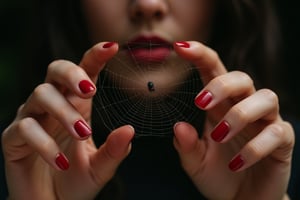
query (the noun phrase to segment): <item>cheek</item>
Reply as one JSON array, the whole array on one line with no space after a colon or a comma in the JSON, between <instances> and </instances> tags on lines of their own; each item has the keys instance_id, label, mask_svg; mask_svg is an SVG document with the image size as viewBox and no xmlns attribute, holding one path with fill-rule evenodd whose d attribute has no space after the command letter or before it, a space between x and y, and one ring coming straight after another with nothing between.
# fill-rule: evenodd
<instances>
[{"instance_id":1,"label":"cheek","mask_svg":"<svg viewBox=\"0 0 300 200\"><path fill-rule=\"evenodd\" d=\"M91 40L94 42L107 41L114 40L122 31L124 26L126 26L125 15L126 17L126 5L117 1L113 0L109 1L105 0L84 0L84 10L88 27L88 30L90 34Z\"/></svg>"},{"instance_id":2,"label":"cheek","mask_svg":"<svg viewBox=\"0 0 300 200\"><path fill-rule=\"evenodd\" d=\"M183 35L183 37L192 40L197 40L203 42L207 40L211 30L212 21L213 13L213 9L212 3L207 3L206 1L198 0L193 4L185 4L180 6L180 9L177 8L175 13L173 14L176 18L179 27L186 31L181 31ZM201 3L198 2L203 2Z\"/></svg>"}]
</instances>

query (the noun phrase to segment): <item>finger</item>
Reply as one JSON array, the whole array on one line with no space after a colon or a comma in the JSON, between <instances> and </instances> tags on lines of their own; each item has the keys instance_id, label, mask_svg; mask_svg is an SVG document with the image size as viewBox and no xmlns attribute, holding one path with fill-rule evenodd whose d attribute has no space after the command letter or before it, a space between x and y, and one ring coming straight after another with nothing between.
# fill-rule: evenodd
<instances>
[{"instance_id":1,"label":"finger","mask_svg":"<svg viewBox=\"0 0 300 200\"><path fill-rule=\"evenodd\" d=\"M95 155L91 157L90 161L91 163L91 173L93 180L95 180L96 184L101 187L108 181L111 179L122 160L127 156L130 151L131 147L131 141L134 135L134 130L132 126L126 125L115 130L109 135L106 141L99 149Z\"/></svg>"},{"instance_id":2,"label":"finger","mask_svg":"<svg viewBox=\"0 0 300 200\"><path fill-rule=\"evenodd\" d=\"M53 117L65 127L68 132L72 134L75 138L80 139L85 139L89 137L92 133L91 129L80 114L65 98L53 85L45 83L38 86L34 91L23 108L23 116L30 116L41 115L46 113Z\"/></svg>"},{"instance_id":3,"label":"finger","mask_svg":"<svg viewBox=\"0 0 300 200\"><path fill-rule=\"evenodd\" d=\"M291 162L291 156L294 143L293 136L294 138L293 130L290 124L285 122L280 123L275 123L268 126L259 134L245 145L241 151L234 157L229 164L229 168L233 171L241 171L248 168L269 155L271 156L271 161L280 163L285 164Z\"/></svg>"},{"instance_id":4,"label":"finger","mask_svg":"<svg viewBox=\"0 0 300 200\"><path fill-rule=\"evenodd\" d=\"M219 76L215 78L207 84L197 96L195 99L195 103L199 108L204 109L209 109L222 102L226 99L229 99L238 101L254 93L255 90L252 79L245 73L237 71L233 71Z\"/></svg>"},{"instance_id":5,"label":"finger","mask_svg":"<svg viewBox=\"0 0 300 200\"><path fill-rule=\"evenodd\" d=\"M73 63L69 61L63 60L58 60L51 63L48 68L47 75L45 81L46 83L50 83L57 86L58 89L63 89L61 88L67 89L71 91L77 95L83 98L89 98L93 96L96 92L96 88L94 84L90 78L83 69Z\"/></svg>"},{"instance_id":6,"label":"finger","mask_svg":"<svg viewBox=\"0 0 300 200\"><path fill-rule=\"evenodd\" d=\"M69 162L65 156L60 150L56 143L44 130L35 119L29 117L21 120L10 127L10 130L7 130L4 134L4 140L6 141L6 145L10 145L10 149L18 148L24 145L24 143L29 145L32 151L28 150L20 151L13 151L15 152L14 156L8 158L13 160L10 161L18 161L24 159L31 151L35 152L39 155L51 166L58 170L67 170L69 167Z\"/></svg>"},{"instance_id":7,"label":"finger","mask_svg":"<svg viewBox=\"0 0 300 200\"><path fill-rule=\"evenodd\" d=\"M227 71L216 52L208 47L198 42L190 41L188 42L178 42L174 43L174 50L182 57L189 61L190 61L195 64L198 69L200 73L200 76L204 85L205 85L211 80L214 78L227 72Z\"/></svg>"},{"instance_id":8,"label":"finger","mask_svg":"<svg viewBox=\"0 0 300 200\"><path fill-rule=\"evenodd\" d=\"M262 120L268 122L275 121L279 115L278 116L279 111L278 98L276 94L270 90L266 89L262 89L233 106L226 114L223 119L216 127L212 132L211 136L215 141L224 143L228 141L248 125L257 121Z\"/></svg>"},{"instance_id":9,"label":"finger","mask_svg":"<svg viewBox=\"0 0 300 200\"><path fill-rule=\"evenodd\" d=\"M111 42L103 42L97 44L87 51L84 55L79 65L85 70L89 77L95 82L97 78L99 73L102 69L106 62L111 58L117 53L119 47L117 43Z\"/></svg>"},{"instance_id":10,"label":"finger","mask_svg":"<svg viewBox=\"0 0 300 200\"><path fill-rule=\"evenodd\" d=\"M196 176L196 174L201 168L199 167L201 164L206 152L205 145L203 140L199 140L198 135L198 134L195 128L189 124L184 122L178 122L174 127L174 135L175 133L174 145L180 157L181 162L186 171L193 176Z\"/></svg>"},{"instance_id":11,"label":"finger","mask_svg":"<svg viewBox=\"0 0 300 200\"><path fill-rule=\"evenodd\" d=\"M103 67L106 61L110 58L116 53L118 49L118 45L116 43L112 43L100 43L96 45L90 49L85 53L79 66L69 61L63 60L58 60L53 62L49 65L47 74L45 82L52 83L58 86L58 88L62 88L64 86L79 96L83 98L88 98L92 96L96 93L96 88L94 84L96 81L99 73Z\"/></svg>"}]
</instances>

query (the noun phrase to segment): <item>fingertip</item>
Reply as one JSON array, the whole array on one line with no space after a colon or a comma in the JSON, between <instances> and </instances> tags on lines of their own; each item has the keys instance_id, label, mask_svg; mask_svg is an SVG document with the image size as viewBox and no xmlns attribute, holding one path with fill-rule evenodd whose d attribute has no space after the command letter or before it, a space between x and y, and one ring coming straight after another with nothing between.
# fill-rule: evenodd
<instances>
[{"instance_id":1,"label":"fingertip","mask_svg":"<svg viewBox=\"0 0 300 200\"><path fill-rule=\"evenodd\" d=\"M130 145L131 142L134 137L135 133L135 130L133 126L131 125L126 125L122 127L120 127L124 129L124 131L122 135L123 135L124 139L128 141L128 145Z\"/></svg>"},{"instance_id":2,"label":"fingertip","mask_svg":"<svg viewBox=\"0 0 300 200\"><path fill-rule=\"evenodd\" d=\"M191 48L191 46L190 42L186 41L178 41L173 43L173 47L176 53L180 54L179 55L184 57L186 50L189 50L187 49Z\"/></svg>"},{"instance_id":3,"label":"fingertip","mask_svg":"<svg viewBox=\"0 0 300 200\"><path fill-rule=\"evenodd\" d=\"M183 122L177 122L174 126L173 128L174 132L174 144L176 148L177 146L177 150L179 148L181 148L181 138L180 140L181 136L181 125L183 125Z\"/></svg>"},{"instance_id":4,"label":"fingertip","mask_svg":"<svg viewBox=\"0 0 300 200\"><path fill-rule=\"evenodd\" d=\"M58 170L60 170L64 171L68 170L70 165L69 166L69 161L65 155L63 153L59 152L59 154L58 152L55 158L55 163L57 168L58 166Z\"/></svg>"},{"instance_id":5,"label":"fingertip","mask_svg":"<svg viewBox=\"0 0 300 200\"><path fill-rule=\"evenodd\" d=\"M131 140L134 134L134 128L130 125L126 125L118 128L112 131L109 135L105 143L101 145L99 149L91 158L91 168L95 173L99 179L95 179L99 185L104 185L108 181L109 181L116 171L118 167L123 160L129 153L131 149Z\"/></svg>"},{"instance_id":6,"label":"fingertip","mask_svg":"<svg viewBox=\"0 0 300 200\"><path fill-rule=\"evenodd\" d=\"M202 43L195 41L180 41L178 42L174 42L173 47L176 53L183 58L192 62L195 62L198 58L199 60L199 56L201 57L203 50L204 45Z\"/></svg>"},{"instance_id":7,"label":"fingertip","mask_svg":"<svg viewBox=\"0 0 300 200\"><path fill-rule=\"evenodd\" d=\"M213 95L210 91L206 90L205 90L201 92L196 96L196 98L194 100L194 104L199 108L203 110L205 110L208 105L210 104L213 99Z\"/></svg>"},{"instance_id":8,"label":"fingertip","mask_svg":"<svg viewBox=\"0 0 300 200\"><path fill-rule=\"evenodd\" d=\"M174 46L180 48L190 48L190 46L189 42L185 41L178 41L174 43Z\"/></svg>"},{"instance_id":9,"label":"fingertip","mask_svg":"<svg viewBox=\"0 0 300 200\"><path fill-rule=\"evenodd\" d=\"M103 52L103 50L106 51L113 52L117 52L119 48L119 46L117 42L112 41L108 41L106 42L101 42L99 45L100 48Z\"/></svg>"},{"instance_id":10,"label":"fingertip","mask_svg":"<svg viewBox=\"0 0 300 200\"><path fill-rule=\"evenodd\" d=\"M135 130L133 126L131 125L125 125L125 128L129 129L129 132L132 134L136 133L135 132Z\"/></svg>"},{"instance_id":11,"label":"fingertip","mask_svg":"<svg viewBox=\"0 0 300 200\"><path fill-rule=\"evenodd\" d=\"M99 73L103 68L106 62L114 56L118 51L119 47L118 43L114 42L101 42L97 44L96 44L84 54L83 58L80 63L79 65L83 68L92 79L92 80L97 79L94 77L97 77Z\"/></svg>"},{"instance_id":12,"label":"fingertip","mask_svg":"<svg viewBox=\"0 0 300 200\"><path fill-rule=\"evenodd\" d=\"M179 122L174 125L174 132L176 145L180 148L180 151L186 152L186 153L191 151L196 147L198 139L198 135L196 130L189 124L185 122Z\"/></svg>"},{"instance_id":13,"label":"fingertip","mask_svg":"<svg viewBox=\"0 0 300 200\"><path fill-rule=\"evenodd\" d=\"M130 125L125 125L123 126L118 128L113 131L109 136L106 143L107 143L107 146L110 153L113 157L118 158L123 157L129 153L132 139L133 139L135 133L134 128Z\"/></svg>"},{"instance_id":14,"label":"fingertip","mask_svg":"<svg viewBox=\"0 0 300 200\"><path fill-rule=\"evenodd\" d=\"M80 81L78 85L80 90L83 95L92 94L94 94L96 92L96 88L94 84L91 81L87 80L84 80Z\"/></svg>"},{"instance_id":15,"label":"fingertip","mask_svg":"<svg viewBox=\"0 0 300 200\"><path fill-rule=\"evenodd\" d=\"M135 130L133 126L131 125L125 125L123 126L122 126L114 130L113 130L111 134L114 135L112 134L117 134L125 138L132 138L134 136L135 132Z\"/></svg>"},{"instance_id":16,"label":"fingertip","mask_svg":"<svg viewBox=\"0 0 300 200\"><path fill-rule=\"evenodd\" d=\"M79 137L79 139L83 140L89 138L92 134L92 130L90 126L83 120L79 119L81 120L77 120L74 124L73 127L75 131Z\"/></svg>"},{"instance_id":17,"label":"fingertip","mask_svg":"<svg viewBox=\"0 0 300 200\"><path fill-rule=\"evenodd\" d=\"M117 42L111 41L107 41L105 42L101 42L97 44L91 48L92 52L94 52L94 56L95 54L97 58L99 63L103 63L103 64L109 60L111 58L118 52L119 48L119 46Z\"/></svg>"},{"instance_id":18,"label":"fingertip","mask_svg":"<svg viewBox=\"0 0 300 200\"><path fill-rule=\"evenodd\" d=\"M114 42L106 42L101 46L105 49L108 49L116 45L118 43Z\"/></svg>"},{"instance_id":19,"label":"fingertip","mask_svg":"<svg viewBox=\"0 0 300 200\"><path fill-rule=\"evenodd\" d=\"M176 135L180 134L180 132L184 131L181 129L185 129L183 127L185 126L185 122L177 122L174 126L174 128L173 126L175 136L178 136Z\"/></svg>"},{"instance_id":20,"label":"fingertip","mask_svg":"<svg viewBox=\"0 0 300 200\"><path fill-rule=\"evenodd\" d=\"M236 172L237 172L241 170L245 164L245 160L241 154L238 155L231 160L228 166L231 171Z\"/></svg>"}]
</instances>

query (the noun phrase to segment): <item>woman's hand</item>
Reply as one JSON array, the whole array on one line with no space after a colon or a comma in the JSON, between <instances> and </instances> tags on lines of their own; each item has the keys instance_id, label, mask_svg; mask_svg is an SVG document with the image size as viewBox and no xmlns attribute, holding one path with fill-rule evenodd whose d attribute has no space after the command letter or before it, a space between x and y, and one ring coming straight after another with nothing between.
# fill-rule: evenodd
<instances>
[{"instance_id":1,"label":"woman's hand","mask_svg":"<svg viewBox=\"0 0 300 200\"><path fill-rule=\"evenodd\" d=\"M189 124L182 122L178 123L174 126L175 138L174 143L182 162L183 167L201 193L210 199L283 199L287 189L290 172L292 152L294 144L294 131L290 124L282 119L279 113L279 107L278 98L275 93L267 89L256 90L252 80L247 74L237 71L227 72L215 51L197 42L179 42L174 44L175 51L184 58L191 61L197 66L204 85L203 89L196 98L195 102L198 107L206 111L206 116L202 138L198 139L197 131Z\"/></svg>"},{"instance_id":2,"label":"woman's hand","mask_svg":"<svg viewBox=\"0 0 300 200\"><path fill-rule=\"evenodd\" d=\"M134 134L133 127L125 126L113 131L102 146L97 150L90 136L92 132L90 128L92 99L96 91L95 83L102 68L107 60L111 58L118 50L118 45L114 43L100 43L86 52L79 66L64 60L55 61L49 65L45 82L36 88L26 102L19 109L15 119L3 133L3 147L9 195L10 199L41 199L45 200L52 199L93 199L99 191L112 177L117 167L130 151L130 142Z\"/></svg>"}]
</instances>

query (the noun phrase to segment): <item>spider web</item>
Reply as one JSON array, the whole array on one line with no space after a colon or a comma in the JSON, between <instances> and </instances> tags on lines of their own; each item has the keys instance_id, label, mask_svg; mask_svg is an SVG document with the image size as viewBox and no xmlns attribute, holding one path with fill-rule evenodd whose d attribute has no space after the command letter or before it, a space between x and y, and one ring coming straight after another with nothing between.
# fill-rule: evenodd
<instances>
[{"instance_id":1,"label":"spider web","mask_svg":"<svg viewBox=\"0 0 300 200\"><path fill-rule=\"evenodd\" d=\"M173 127L176 122L183 121L188 122L197 127L202 126L203 112L194 105L194 98L201 89L202 85L200 78L199 73L192 64L176 56L171 47L169 47L173 54L163 61L142 62L135 59L132 53L133 49L128 46L126 48L120 49L117 55L112 58L106 65L100 74L97 83L97 93L94 98L93 104L94 112L94 116L93 123L105 130L109 133L120 126L130 124L135 128L135 137L168 137L173 135ZM170 73L169 77L165 77L159 80L155 80L164 70L171 71L176 69L179 73ZM156 44L151 42L146 44L140 44L148 47L150 55L152 53L152 49L156 47ZM174 74L178 74L181 73L181 78L174 78ZM161 85L160 81L166 81L167 83Z\"/></svg>"}]
</instances>

